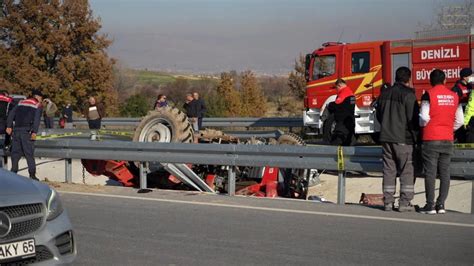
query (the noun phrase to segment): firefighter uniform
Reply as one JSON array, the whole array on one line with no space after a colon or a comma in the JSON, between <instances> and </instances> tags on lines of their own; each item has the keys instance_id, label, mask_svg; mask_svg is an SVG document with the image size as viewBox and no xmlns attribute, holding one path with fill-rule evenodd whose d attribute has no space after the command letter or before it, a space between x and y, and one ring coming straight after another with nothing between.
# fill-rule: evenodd
<instances>
[{"instance_id":1,"label":"firefighter uniform","mask_svg":"<svg viewBox=\"0 0 474 266\"><path fill-rule=\"evenodd\" d=\"M30 178L36 179L36 168L34 156L34 141L39 128L42 112L41 100L42 94L38 91L33 91L33 97L20 101L17 106L15 106L8 116L7 123L7 127L10 131L13 126L12 137L12 145L11 158L12 164L11 171L16 173L18 170L18 162L23 155L26 159Z\"/></svg>"},{"instance_id":2,"label":"firefighter uniform","mask_svg":"<svg viewBox=\"0 0 474 266\"><path fill-rule=\"evenodd\" d=\"M355 110L355 97L352 91L347 85L338 90L337 97L335 102L328 105L328 111L334 114L335 124L334 134L331 139L331 145L337 145L350 146L352 142L354 137L355 127L355 118L354 114Z\"/></svg>"}]
</instances>

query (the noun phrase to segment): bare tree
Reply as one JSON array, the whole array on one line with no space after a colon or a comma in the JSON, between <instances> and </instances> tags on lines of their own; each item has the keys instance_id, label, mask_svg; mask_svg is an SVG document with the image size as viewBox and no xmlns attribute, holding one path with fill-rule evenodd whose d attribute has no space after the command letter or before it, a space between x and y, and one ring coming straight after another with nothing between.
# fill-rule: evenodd
<instances>
[{"instance_id":1,"label":"bare tree","mask_svg":"<svg viewBox=\"0 0 474 266\"><path fill-rule=\"evenodd\" d=\"M434 10L436 14L435 19L430 24L424 25L420 25L424 31L439 30L445 30L458 29L469 28L474 25L474 0L466 0L461 3L450 3L446 1L441 2L436 5Z\"/></svg>"}]
</instances>

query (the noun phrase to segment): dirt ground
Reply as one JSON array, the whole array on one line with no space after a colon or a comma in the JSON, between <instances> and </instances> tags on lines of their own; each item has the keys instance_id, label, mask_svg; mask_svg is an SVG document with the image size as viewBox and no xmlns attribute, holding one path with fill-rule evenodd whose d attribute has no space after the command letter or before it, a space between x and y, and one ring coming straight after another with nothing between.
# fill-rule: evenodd
<instances>
[{"instance_id":1,"label":"dirt ground","mask_svg":"<svg viewBox=\"0 0 474 266\"><path fill-rule=\"evenodd\" d=\"M37 176L42 180L50 181L51 185L61 190L70 190L86 192L101 192L107 190L107 186L121 186L118 182L111 180L104 176L94 176L86 172L82 172L82 166L79 160L73 160L72 174L74 184L64 184L65 178L65 162L61 160L43 158L37 160ZM352 175L348 174L352 177L346 179L346 203L358 203L360 199L361 193L377 194L381 194L382 184L382 180L379 174L374 174L369 177L361 177L360 174ZM471 212L471 206L474 181L468 180L452 180L449 195L446 204L448 210L467 213ZM321 183L309 189L309 196L314 195L321 197L331 202L337 202L337 186L338 180L337 175L324 173L320 175ZM418 178L415 184L415 197L412 204L424 205L425 201L424 184L424 179ZM20 174L27 176L26 163L22 158L20 165ZM439 179L437 182L437 190L439 187Z\"/></svg>"},{"instance_id":2,"label":"dirt ground","mask_svg":"<svg viewBox=\"0 0 474 266\"><path fill-rule=\"evenodd\" d=\"M449 210L467 213L471 212L472 193L474 192L473 185L474 181L468 180L451 180L449 195L446 204L446 208ZM382 179L380 175L369 177L355 177L346 179L346 203L359 203L360 198L362 193L371 194L382 194ZM327 200L333 202L337 202L337 189L338 179L337 175L323 174L320 176L321 184L310 188L309 195L314 195L325 198ZM415 205L425 205L425 199L424 178L417 178L415 185L415 196L412 202ZM439 190L439 180L436 181L436 194ZM399 185L397 188L397 198L398 194Z\"/></svg>"}]
</instances>

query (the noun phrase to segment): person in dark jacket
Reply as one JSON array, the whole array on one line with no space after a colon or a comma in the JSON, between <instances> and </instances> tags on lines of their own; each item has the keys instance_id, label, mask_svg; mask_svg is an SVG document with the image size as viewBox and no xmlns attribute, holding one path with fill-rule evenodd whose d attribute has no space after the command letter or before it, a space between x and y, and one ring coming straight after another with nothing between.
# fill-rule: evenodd
<instances>
[{"instance_id":1,"label":"person in dark jacket","mask_svg":"<svg viewBox=\"0 0 474 266\"><path fill-rule=\"evenodd\" d=\"M327 108L329 112L334 114L335 126L334 133L331 140L331 145L337 145L350 146L355 138L355 118L354 114L355 110L355 97L352 90L348 87L343 79L338 79L335 84L337 91L337 97L334 102L329 104Z\"/></svg>"},{"instance_id":2,"label":"person in dark jacket","mask_svg":"<svg viewBox=\"0 0 474 266\"><path fill-rule=\"evenodd\" d=\"M468 68L463 68L460 72L460 78L455 84L451 91L455 92L459 97L459 103L462 107L464 112L469 100L469 97L472 91L472 86L469 82L469 77L473 74L472 69ZM466 143L466 136L467 132L465 127L461 127L455 131L455 140L459 143Z\"/></svg>"},{"instance_id":3,"label":"person in dark jacket","mask_svg":"<svg viewBox=\"0 0 474 266\"><path fill-rule=\"evenodd\" d=\"M9 95L7 91L3 90L1 91L0 92L0 134L5 134L5 133L7 122L8 113L13 109L13 100Z\"/></svg>"},{"instance_id":4,"label":"person in dark jacket","mask_svg":"<svg viewBox=\"0 0 474 266\"><path fill-rule=\"evenodd\" d=\"M89 129L100 129L101 127L101 121L105 116L105 109L102 103L98 102L96 98L91 96L88 101L88 105L86 106L84 115L88 121Z\"/></svg>"},{"instance_id":5,"label":"person in dark jacket","mask_svg":"<svg viewBox=\"0 0 474 266\"><path fill-rule=\"evenodd\" d=\"M9 113L7 120L7 126L6 133L12 136L12 147L11 158L12 162L11 171L17 174L19 160L23 155L26 159L30 178L38 180L36 176L36 168L34 156L34 142L36 139L36 135L39 129L42 112L43 112L41 103L43 96L41 92L37 90L33 90L32 95L30 98L20 101L16 107Z\"/></svg>"},{"instance_id":6,"label":"person in dark jacket","mask_svg":"<svg viewBox=\"0 0 474 266\"><path fill-rule=\"evenodd\" d=\"M73 127L73 110L70 102L67 102L62 111L61 115L62 117L65 121L64 128L67 129L72 129Z\"/></svg>"},{"instance_id":7,"label":"person in dark jacket","mask_svg":"<svg viewBox=\"0 0 474 266\"><path fill-rule=\"evenodd\" d=\"M196 102L197 102L198 114L198 127L200 131L202 129L202 125L203 117L204 117L207 110L204 100L200 98L200 96L198 92L193 92L193 97Z\"/></svg>"},{"instance_id":8,"label":"person in dark jacket","mask_svg":"<svg viewBox=\"0 0 474 266\"><path fill-rule=\"evenodd\" d=\"M380 138L383 150L383 180L384 210L391 211L394 207L394 196L396 188L396 178L398 173L400 177L400 188L399 211L402 212L415 210L411 202L414 196L414 167L413 158L414 146L419 140L418 136L419 128L419 108L414 89L409 86L411 75L411 71L406 67L401 67L396 70L395 84L392 87L385 89L378 99L376 114L377 119L381 125Z\"/></svg>"},{"instance_id":9,"label":"person in dark jacket","mask_svg":"<svg viewBox=\"0 0 474 266\"><path fill-rule=\"evenodd\" d=\"M7 119L9 112L13 109L14 105L13 98L9 97L9 93L5 90L1 90L0 93L0 135L4 136L3 140L2 147L4 151L8 150L11 142L11 138L9 134L6 134L7 123ZM4 156L4 164L7 164L8 161L7 156Z\"/></svg>"},{"instance_id":10,"label":"person in dark jacket","mask_svg":"<svg viewBox=\"0 0 474 266\"><path fill-rule=\"evenodd\" d=\"M198 108L198 104L196 100L194 100L193 95L189 92L186 96L186 100L184 105L183 106L188 117L188 119L194 131L197 133L199 132L198 119L199 112ZM194 134L194 143L198 143L198 134Z\"/></svg>"},{"instance_id":11,"label":"person in dark jacket","mask_svg":"<svg viewBox=\"0 0 474 266\"><path fill-rule=\"evenodd\" d=\"M198 102L194 99L192 94L188 93L186 96L186 100L184 105L183 107L185 110L188 117L189 121L192 125L192 126L195 132L199 130L198 123L199 110L198 109Z\"/></svg>"}]
</instances>

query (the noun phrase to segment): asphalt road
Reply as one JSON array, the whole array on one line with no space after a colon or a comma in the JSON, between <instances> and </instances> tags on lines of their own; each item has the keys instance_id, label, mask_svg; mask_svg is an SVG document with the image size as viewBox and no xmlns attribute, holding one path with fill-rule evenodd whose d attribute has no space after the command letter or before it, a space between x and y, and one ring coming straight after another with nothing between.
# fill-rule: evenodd
<instances>
[{"instance_id":1,"label":"asphalt road","mask_svg":"<svg viewBox=\"0 0 474 266\"><path fill-rule=\"evenodd\" d=\"M74 226L78 245L78 256L75 265L338 265L344 264L385 265L399 264L410 265L474 265L474 215L452 213L433 216L417 214L388 213L364 207L277 200L265 200L219 196L197 195L193 193L177 193L157 191L147 194L139 194L129 189L118 197L111 195L94 195L62 193L63 204L68 211Z\"/></svg>"}]
</instances>

